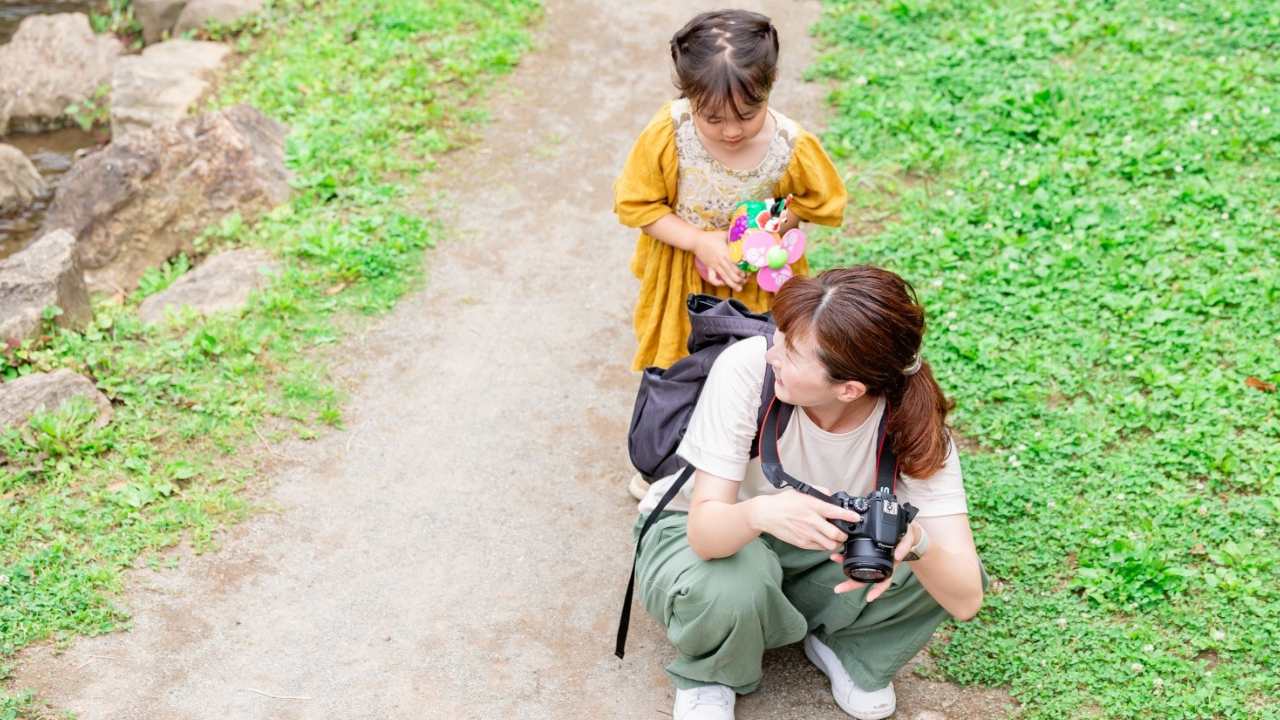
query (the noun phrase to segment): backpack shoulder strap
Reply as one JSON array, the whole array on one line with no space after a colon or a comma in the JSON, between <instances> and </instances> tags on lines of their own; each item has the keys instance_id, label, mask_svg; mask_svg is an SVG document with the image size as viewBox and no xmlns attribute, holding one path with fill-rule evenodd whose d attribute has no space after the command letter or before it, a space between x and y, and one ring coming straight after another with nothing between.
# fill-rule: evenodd
<instances>
[{"instance_id":1,"label":"backpack shoulder strap","mask_svg":"<svg viewBox=\"0 0 1280 720\"><path fill-rule=\"evenodd\" d=\"M637 538L633 559L633 564L625 594L616 635L615 654L620 660L624 657L626 640L628 634L638 559L642 542L647 532L658 519L663 511L694 473L695 467L687 464L684 469L659 501L642 526Z\"/></svg>"}]
</instances>

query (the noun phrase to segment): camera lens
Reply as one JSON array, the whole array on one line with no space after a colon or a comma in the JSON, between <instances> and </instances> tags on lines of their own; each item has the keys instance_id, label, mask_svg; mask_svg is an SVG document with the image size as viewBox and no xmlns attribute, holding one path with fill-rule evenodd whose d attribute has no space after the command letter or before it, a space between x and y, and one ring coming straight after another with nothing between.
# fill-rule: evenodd
<instances>
[{"instance_id":1,"label":"camera lens","mask_svg":"<svg viewBox=\"0 0 1280 720\"><path fill-rule=\"evenodd\" d=\"M878 582L893 574L893 562L889 553L880 549L870 538L852 538L845 545L845 559L842 567L846 576L853 580L861 582Z\"/></svg>"}]
</instances>

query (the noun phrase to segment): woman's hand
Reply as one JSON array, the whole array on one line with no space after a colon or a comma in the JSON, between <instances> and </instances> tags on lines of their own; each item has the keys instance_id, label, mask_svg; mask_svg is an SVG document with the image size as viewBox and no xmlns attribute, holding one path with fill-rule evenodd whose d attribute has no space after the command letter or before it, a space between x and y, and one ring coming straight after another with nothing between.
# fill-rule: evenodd
<instances>
[{"instance_id":1,"label":"woman's hand","mask_svg":"<svg viewBox=\"0 0 1280 720\"><path fill-rule=\"evenodd\" d=\"M715 286L727 285L736 292L740 292L744 286L746 276L731 259L728 243L728 233L724 231L702 231L696 238L693 249L694 254L708 268L708 279Z\"/></svg>"},{"instance_id":2,"label":"woman's hand","mask_svg":"<svg viewBox=\"0 0 1280 720\"><path fill-rule=\"evenodd\" d=\"M748 521L754 530L771 535L794 546L805 549L835 551L847 538L846 534L833 525L829 520L843 520L856 523L861 519L858 514L827 502L787 489L780 493L760 496L748 501L752 506Z\"/></svg>"},{"instance_id":3,"label":"woman's hand","mask_svg":"<svg viewBox=\"0 0 1280 720\"><path fill-rule=\"evenodd\" d=\"M908 527L907 531L895 547L893 555L895 570L919 539L921 530L920 526L913 521ZM891 584L893 577L893 572L883 580L876 583L867 594L866 602L870 603L887 591ZM865 587L867 583L851 580L847 580L834 587L834 592L838 594L852 591ZM831 554L831 561L843 566L844 556L838 553Z\"/></svg>"}]
</instances>

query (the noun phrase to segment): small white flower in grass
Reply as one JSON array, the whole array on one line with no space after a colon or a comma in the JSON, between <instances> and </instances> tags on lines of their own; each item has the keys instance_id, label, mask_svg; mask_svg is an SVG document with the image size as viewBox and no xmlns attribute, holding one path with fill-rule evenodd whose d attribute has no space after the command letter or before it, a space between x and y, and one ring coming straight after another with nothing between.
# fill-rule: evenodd
<instances>
[{"instance_id":1,"label":"small white flower in grass","mask_svg":"<svg viewBox=\"0 0 1280 720\"><path fill-rule=\"evenodd\" d=\"M870 80L865 76L860 76L855 79L855 84L861 86L866 86Z\"/></svg>"},{"instance_id":2,"label":"small white flower in grass","mask_svg":"<svg viewBox=\"0 0 1280 720\"><path fill-rule=\"evenodd\" d=\"M1140 662L1135 662L1131 664L1129 669L1134 673L1140 673L1144 670L1144 666Z\"/></svg>"},{"instance_id":3,"label":"small white flower in grass","mask_svg":"<svg viewBox=\"0 0 1280 720\"><path fill-rule=\"evenodd\" d=\"M1125 362L1128 363L1133 363L1135 359L1133 355L1131 354L1127 354L1124 358Z\"/></svg>"},{"instance_id":4,"label":"small white flower in grass","mask_svg":"<svg viewBox=\"0 0 1280 720\"><path fill-rule=\"evenodd\" d=\"M1128 134L1123 137L1123 144L1128 144L1132 143L1133 139L1133 136Z\"/></svg>"},{"instance_id":5,"label":"small white flower in grass","mask_svg":"<svg viewBox=\"0 0 1280 720\"><path fill-rule=\"evenodd\" d=\"M1153 683L1154 687L1158 690L1162 688L1165 682L1160 678L1154 678Z\"/></svg>"},{"instance_id":6,"label":"small white flower in grass","mask_svg":"<svg viewBox=\"0 0 1280 720\"><path fill-rule=\"evenodd\" d=\"M1047 501L1046 506L1051 509L1052 509L1056 507L1056 502L1052 499Z\"/></svg>"},{"instance_id":7,"label":"small white flower in grass","mask_svg":"<svg viewBox=\"0 0 1280 720\"><path fill-rule=\"evenodd\" d=\"M954 190L950 189L949 189L944 193L948 197L955 197L956 194Z\"/></svg>"},{"instance_id":8,"label":"small white flower in grass","mask_svg":"<svg viewBox=\"0 0 1280 720\"><path fill-rule=\"evenodd\" d=\"M1271 110L1272 109L1268 106L1264 106L1261 110L1261 114L1266 115L1270 114Z\"/></svg>"},{"instance_id":9,"label":"small white flower in grass","mask_svg":"<svg viewBox=\"0 0 1280 720\"><path fill-rule=\"evenodd\" d=\"M1227 59L1225 55L1221 55L1217 57L1216 61L1220 64L1225 64Z\"/></svg>"},{"instance_id":10,"label":"small white flower in grass","mask_svg":"<svg viewBox=\"0 0 1280 720\"><path fill-rule=\"evenodd\" d=\"M1184 168L1181 164L1176 164L1178 165L1175 165L1174 169L1176 173L1182 173Z\"/></svg>"},{"instance_id":11,"label":"small white flower in grass","mask_svg":"<svg viewBox=\"0 0 1280 720\"><path fill-rule=\"evenodd\" d=\"M991 230L994 228L993 224L988 222L984 225L984 229L987 230Z\"/></svg>"},{"instance_id":12,"label":"small white flower in grass","mask_svg":"<svg viewBox=\"0 0 1280 720\"><path fill-rule=\"evenodd\" d=\"M1203 114L1203 119L1208 122L1213 120L1214 116L1212 112L1207 112Z\"/></svg>"},{"instance_id":13,"label":"small white flower in grass","mask_svg":"<svg viewBox=\"0 0 1280 720\"><path fill-rule=\"evenodd\" d=\"M0 575L0 586L7 585L9 582L9 577L6 575Z\"/></svg>"},{"instance_id":14,"label":"small white flower in grass","mask_svg":"<svg viewBox=\"0 0 1280 720\"><path fill-rule=\"evenodd\" d=\"M1013 214L1015 218L1021 218L1023 213L1019 210L1014 210Z\"/></svg>"},{"instance_id":15,"label":"small white flower in grass","mask_svg":"<svg viewBox=\"0 0 1280 720\"><path fill-rule=\"evenodd\" d=\"M933 227L930 231L931 234L936 237L941 237L943 234L943 230L939 227Z\"/></svg>"},{"instance_id":16,"label":"small white flower in grass","mask_svg":"<svg viewBox=\"0 0 1280 720\"><path fill-rule=\"evenodd\" d=\"M1055 624L1060 628L1065 628L1069 622L1063 617L1059 617L1055 620Z\"/></svg>"},{"instance_id":17,"label":"small white flower in grass","mask_svg":"<svg viewBox=\"0 0 1280 720\"><path fill-rule=\"evenodd\" d=\"M1022 187L1026 187L1029 183L1029 180L1024 178L1018 181L1018 185Z\"/></svg>"},{"instance_id":18,"label":"small white flower in grass","mask_svg":"<svg viewBox=\"0 0 1280 720\"><path fill-rule=\"evenodd\" d=\"M1211 634L1211 638L1215 641L1221 641L1225 640L1226 636L1225 632L1219 629L1220 630L1214 630Z\"/></svg>"},{"instance_id":19,"label":"small white flower in grass","mask_svg":"<svg viewBox=\"0 0 1280 720\"><path fill-rule=\"evenodd\" d=\"M1011 454L1008 459L1009 464L1014 467L1020 467L1022 463L1021 462L1016 455Z\"/></svg>"},{"instance_id":20,"label":"small white flower in grass","mask_svg":"<svg viewBox=\"0 0 1280 720\"><path fill-rule=\"evenodd\" d=\"M1254 529L1253 533L1255 537L1262 538L1266 537L1267 533L1267 529L1262 527Z\"/></svg>"},{"instance_id":21,"label":"small white flower in grass","mask_svg":"<svg viewBox=\"0 0 1280 720\"><path fill-rule=\"evenodd\" d=\"M1142 649L1144 653L1149 654L1154 653L1155 649L1154 645L1150 644L1146 644L1148 645L1144 645Z\"/></svg>"},{"instance_id":22,"label":"small white flower in grass","mask_svg":"<svg viewBox=\"0 0 1280 720\"><path fill-rule=\"evenodd\" d=\"M1230 216L1228 212L1223 212L1221 216L1221 219L1225 221L1230 219Z\"/></svg>"},{"instance_id":23,"label":"small white flower in grass","mask_svg":"<svg viewBox=\"0 0 1280 720\"><path fill-rule=\"evenodd\" d=\"M1219 134L1219 130L1215 127L1210 130L1210 134L1214 136L1216 136Z\"/></svg>"},{"instance_id":24,"label":"small white flower in grass","mask_svg":"<svg viewBox=\"0 0 1280 720\"><path fill-rule=\"evenodd\" d=\"M962 128L958 127L954 129L954 135L959 137L962 133Z\"/></svg>"},{"instance_id":25,"label":"small white flower in grass","mask_svg":"<svg viewBox=\"0 0 1280 720\"><path fill-rule=\"evenodd\" d=\"M955 320L958 316L956 311L952 310L948 312L943 316L948 320Z\"/></svg>"}]
</instances>

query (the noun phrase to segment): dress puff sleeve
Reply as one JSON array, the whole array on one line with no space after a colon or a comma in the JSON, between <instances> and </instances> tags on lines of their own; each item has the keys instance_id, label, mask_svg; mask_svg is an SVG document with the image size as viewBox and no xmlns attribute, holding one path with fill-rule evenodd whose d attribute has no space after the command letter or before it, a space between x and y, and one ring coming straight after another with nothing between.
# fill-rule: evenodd
<instances>
[{"instance_id":1,"label":"dress puff sleeve","mask_svg":"<svg viewBox=\"0 0 1280 720\"><path fill-rule=\"evenodd\" d=\"M652 119L633 145L620 176L614 184L614 211L623 225L637 228L646 226L673 212L671 205L675 204L678 173L674 128L668 102Z\"/></svg>"},{"instance_id":2,"label":"dress puff sleeve","mask_svg":"<svg viewBox=\"0 0 1280 720\"><path fill-rule=\"evenodd\" d=\"M842 177L816 137L807 131L801 131L797 138L790 163L779 182L778 196L793 195L793 200L789 206L802 221L837 227L842 223L844 210L847 202L847 194Z\"/></svg>"}]
</instances>

